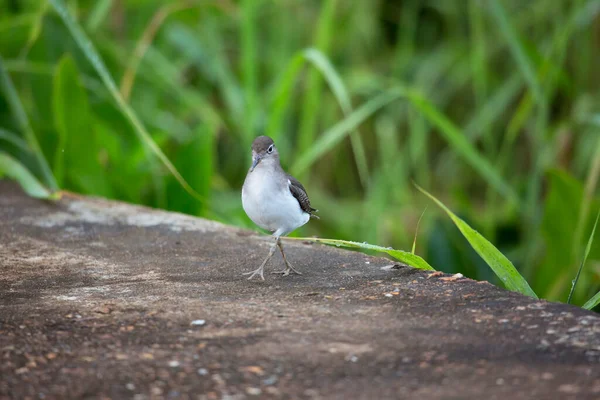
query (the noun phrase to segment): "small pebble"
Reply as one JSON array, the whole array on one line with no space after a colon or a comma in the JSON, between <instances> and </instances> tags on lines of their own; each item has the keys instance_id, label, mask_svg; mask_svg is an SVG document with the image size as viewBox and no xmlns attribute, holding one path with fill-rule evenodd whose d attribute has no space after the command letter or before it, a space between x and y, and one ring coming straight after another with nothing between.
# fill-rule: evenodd
<instances>
[{"instance_id":1,"label":"small pebble","mask_svg":"<svg viewBox=\"0 0 600 400\"><path fill-rule=\"evenodd\" d=\"M195 326L202 326L206 324L206 321L203 319L199 319L197 320L193 320L190 325Z\"/></svg>"},{"instance_id":2,"label":"small pebble","mask_svg":"<svg viewBox=\"0 0 600 400\"><path fill-rule=\"evenodd\" d=\"M204 376L208 375L208 370L204 368L199 368L197 371L198 375Z\"/></svg>"},{"instance_id":3,"label":"small pebble","mask_svg":"<svg viewBox=\"0 0 600 400\"><path fill-rule=\"evenodd\" d=\"M247 389L246 387L246 392L248 395L257 396L261 394L262 392L263 391L259 388L253 387L248 387Z\"/></svg>"},{"instance_id":4,"label":"small pebble","mask_svg":"<svg viewBox=\"0 0 600 400\"><path fill-rule=\"evenodd\" d=\"M262 383L267 386L269 386L273 385L278 382L278 377L275 375L271 375L271 376L263 380Z\"/></svg>"},{"instance_id":5,"label":"small pebble","mask_svg":"<svg viewBox=\"0 0 600 400\"><path fill-rule=\"evenodd\" d=\"M127 383L126 386L127 389L131 391L135 390L135 384L131 383Z\"/></svg>"},{"instance_id":6,"label":"small pebble","mask_svg":"<svg viewBox=\"0 0 600 400\"><path fill-rule=\"evenodd\" d=\"M180 366L180 362L176 360L173 360L168 363L169 367L176 368L174 367L178 367Z\"/></svg>"},{"instance_id":7,"label":"small pebble","mask_svg":"<svg viewBox=\"0 0 600 400\"><path fill-rule=\"evenodd\" d=\"M386 293L385 296L386 297L390 298L394 296L390 293Z\"/></svg>"},{"instance_id":8,"label":"small pebble","mask_svg":"<svg viewBox=\"0 0 600 400\"><path fill-rule=\"evenodd\" d=\"M265 389L265 391L268 393L275 396L280 396L280 392L278 388L273 386L270 386Z\"/></svg>"},{"instance_id":9,"label":"small pebble","mask_svg":"<svg viewBox=\"0 0 600 400\"><path fill-rule=\"evenodd\" d=\"M563 384L559 386L558 391L563 393L576 394L580 392L582 390L577 385L573 384Z\"/></svg>"}]
</instances>

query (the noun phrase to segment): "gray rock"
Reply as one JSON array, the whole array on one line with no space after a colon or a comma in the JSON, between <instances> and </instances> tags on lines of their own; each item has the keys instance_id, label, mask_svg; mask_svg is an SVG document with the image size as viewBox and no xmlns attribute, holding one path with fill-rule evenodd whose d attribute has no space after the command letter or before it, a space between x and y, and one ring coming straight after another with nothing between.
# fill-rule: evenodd
<instances>
[{"instance_id":1,"label":"gray rock","mask_svg":"<svg viewBox=\"0 0 600 400\"><path fill-rule=\"evenodd\" d=\"M596 314L571 306L531 299L487 284L465 279L446 279L406 267L388 268L390 259L288 240L285 244L288 257L304 274L282 278L268 274L267 282L249 282L240 274L256 267L269 247L271 238L198 218L99 199L70 195L55 203L28 198L14 183L0 182L0 398L44 397L49 398L124 398L161 396L221 398L244 398L250 395L297 398L308 397L333 399L376 398L594 399L600 397L600 320ZM190 323L199 317L211 322L200 329L190 329ZM282 268L282 258L273 258L268 271Z\"/></svg>"}]
</instances>

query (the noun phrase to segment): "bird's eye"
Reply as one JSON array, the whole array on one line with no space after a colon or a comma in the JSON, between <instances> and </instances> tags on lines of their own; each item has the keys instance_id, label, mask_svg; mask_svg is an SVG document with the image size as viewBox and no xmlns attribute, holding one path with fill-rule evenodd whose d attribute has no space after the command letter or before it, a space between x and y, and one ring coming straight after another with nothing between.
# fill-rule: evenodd
<instances>
[{"instance_id":1,"label":"bird's eye","mask_svg":"<svg viewBox=\"0 0 600 400\"><path fill-rule=\"evenodd\" d=\"M271 144L267 150L267 154L268 152L269 154L273 152L274 146L272 145Z\"/></svg>"}]
</instances>

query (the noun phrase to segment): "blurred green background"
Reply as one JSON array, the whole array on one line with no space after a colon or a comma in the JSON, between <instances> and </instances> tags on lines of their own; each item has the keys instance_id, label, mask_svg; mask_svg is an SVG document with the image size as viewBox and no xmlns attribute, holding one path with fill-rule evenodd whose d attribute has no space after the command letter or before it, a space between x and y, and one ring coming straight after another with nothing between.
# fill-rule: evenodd
<instances>
[{"instance_id":1,"label":"blurred green background","mask_svg":"<svg viewBox=\"0 0 600 400\"><path fill-rule=\"evenodd\" d=\"M255 136L266 133L276 139L284 167L303 182L321 216L295 233L366 242L410 250L421 214L416 250L436 269L496 282L494 276L449 219L412 185L413 181L429 190L510 258L541 298L565 301L599 208L600 142L600 0L387 0L335 1L298 0L196 1L120 0L66 1L0 0L0 150L20 162L47 186L158 207L254 228L241 208L240 191L250 160L250 143ZM600 289L600 246L596 240L584 269L573 302L580 305ZM82 31L69 30L54 5L63 3ZM87 36L100 56L91 62L75 39ZM166 158L199 195L192 196L168 169ZM164 161L157 157L149 138L164 152ZM111 76L99 76L97 67L103 63Z\"/></svg>"}]
</instances>

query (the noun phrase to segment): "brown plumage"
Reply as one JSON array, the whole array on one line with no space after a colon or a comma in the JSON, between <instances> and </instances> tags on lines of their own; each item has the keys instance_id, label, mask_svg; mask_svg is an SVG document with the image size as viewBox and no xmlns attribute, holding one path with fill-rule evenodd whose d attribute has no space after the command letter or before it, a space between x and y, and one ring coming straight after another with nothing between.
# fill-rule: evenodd
<instances>
[{"instance_id":1,"label":"brown plumage","mask_svg":"<svg viewBox=\"0 0 600 400\"><path fill-rule=\"evenodd\" d=\"M307 213L313 218L319 219L319 217L314 214L317 210L311 207L310 201L305 189L303 185L295 178L287 173L287 176L290 182L290 191L295 198L298 202L302 210Z\"/></svg>"},{"instance_id":2,"label":"brown plumage","mask_svg":"<svg viewBox=\"0 0 600 400\"><path fill-rule=\"evenodd\" d=\"M253 151L259 154L266 152L269 147L274 144L274 142L270 137L266 136L258 136L253 142L251 147Z\"/></svg>"}]
</instances>

